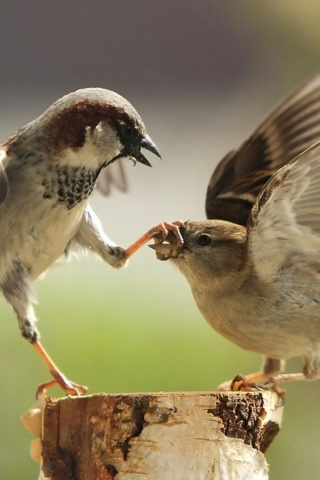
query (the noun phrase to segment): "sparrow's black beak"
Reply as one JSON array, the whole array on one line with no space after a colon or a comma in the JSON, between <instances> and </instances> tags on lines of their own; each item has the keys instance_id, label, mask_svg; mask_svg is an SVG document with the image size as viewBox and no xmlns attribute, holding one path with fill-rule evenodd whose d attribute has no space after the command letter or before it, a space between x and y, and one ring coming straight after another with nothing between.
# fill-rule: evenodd
<instances>
[{"instance_id":1,"label":"sparrow's black beak","mask_svg":"<svg viewBox=\"0 0 320 480\"><path fill-rule=\"evenodd\" d=\"M146 133L143 137L140 133L130 129L129 133L127 128L123 130L125 131L120 130L120 136L122 143L124 146L123 150L111 161L115 161L119 158L123 158L127 157L135 164L138 162L151 167L150 163L147 159L141 152L141 147L153 153L160 158L161 158L160 152L155 144L150 137Z\"/></svg>"},{"instance_id":2,"label":"sparrow's black beak","mask_svg":"<svg viewBox=\"0 0 320 480\"><path fill-rule=\"evenodd\" d=\"M160 158L161 158L160 152L159 151L157 147L150 137L146 134L145 137L140 140L140 147L141 147L151 152ZM136 159L136 161L143 164L151 167L151 164L141 152L140 149L136 152L131 154L130 156Z\"/></svg>"}]
</instances>

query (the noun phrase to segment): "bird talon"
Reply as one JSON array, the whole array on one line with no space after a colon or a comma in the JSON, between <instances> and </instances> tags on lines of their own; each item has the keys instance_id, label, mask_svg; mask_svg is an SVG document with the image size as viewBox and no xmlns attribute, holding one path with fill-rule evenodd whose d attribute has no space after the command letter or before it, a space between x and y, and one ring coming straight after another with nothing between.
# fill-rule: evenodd
<instances>
[{"instance_id":1,"label":"bird talon","mask_svg":"<svg viewBox=\"0 0 320 480\"><path fill-rule=\"evenodd\" d=\"M268 391L272 391L277 394L280 401L277 407L280 407L284 405L286 397L286 391L278 386L277 382L272 376L264 382L255 382L251 381L244 376L239 374L232 380L230 390L233 391L244 391L249 392L258 390L259 392Z\"/></svg>"},{"instance_id":2,"label":"bird talon","mask_svg":"<svg viewBox=\"0 0 320 480\"><path fill-rule=\"evenodd\" d=\"M180 231L179 228L184 226L183 222L179 221L176 221L171 223L163 222L149 231L150 235L148 236L154 240L154 244L148 246L156 251L156 255L157 259L164 261L177 256L184 245L184 240Z\"/></svg>"},{"instance_id":3,"label":"bird talon","mask_svg":"<svg viewBox=\"0 0 320 480\"><path fill-rule=\"evenodd\" d=\"M36 394L36 398L42 397L46 395L47 388L52 388L55 386L59 386L65 391L67 395L80 396L86 394L88 388L79 384L70 381L63 375L54 375L55 379L47 381L41 384L37 387Z\"/></svg>"},{"instance_id":4,"label":"bird talon","mask_svg":"<svg viewBox=\"0 0 320 480\"><path fill-rule=\"evenodd\" d=\"M281 407L285 404L287 392L283 389L279 387L277 380L272 377L270 377L265 383L261 384L264 390L267 390L275 392L277 394L280 401L276 406Z\"/></svg>"},{"instance_id":5,"label":"bird talon","mask_svg":"<svg viewBox=\"0 0 320 480\"><path fill-rule=\"evenodd\" d=\"M174 237L172 240L175 240L177 246L183 246L184 242L183 238L178 228L184 226L183 222L178 220L171 223L167 222L162 222L158 225L149 230L148 234L150 239L151 237L157 243L161 243L167 239L171 232Z\"/></svg>"},{"instance_id":6,"label":"bird talon","mask_svg":"<svg viewBox=\"0 0 320 480\"><path fill-rule=\"evenodd\" d=\"M257 389L257 384L254 383L249 380L244 376L240 374L239 374L232 380L230 388L231 391L251 391L255 389Z\"/></svg>"},{"instance_id":7,"label":"bird talon","mask_svg":"<svg viewBox=\"0 0 320 480\"><path fill-rule=\"evenodd\" d=\"M36 391L36 398L43 396L48 388L52 388L56 385L60 386L67 394L72 395L79 396L87 392L87 387L81 385L70 381L65 376L57 367L51 359L39 341L35 341L32 345L39 355L50 372L53 378L50 380L39 385Z\"/></svg>"},{"instance_id":8,"label":"bird talon","mask_svg":"<svg viewBox=\"0 0 320 480\"><path fill-rule=\"evenodd\" d=\"M174 223L163 222L151 228L130 246L124 251L124 258L128 259L131 256L146 243L150 240L150 238L154 240L156 244L161 244L169 235L172 231L176 242L176 246L183 246L184 242L183 238L178 228L183 226L183 222L179 221L172 222Z\"/></svg>"}]
</instances>

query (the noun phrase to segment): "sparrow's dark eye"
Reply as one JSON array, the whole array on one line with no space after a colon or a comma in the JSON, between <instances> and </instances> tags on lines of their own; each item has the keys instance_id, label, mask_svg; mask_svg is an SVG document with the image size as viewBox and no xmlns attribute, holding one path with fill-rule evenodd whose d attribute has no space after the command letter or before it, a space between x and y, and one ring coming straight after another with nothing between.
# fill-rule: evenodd
<instances>
[{"instance_id":1,"label":"sparrow's dark eye","mask_svg":"<svg viewBox=\"0 0 320 480\"><path fill-rule=\"evenodd\" d=\"M198 237L197 242L199 246L207 246L211 243L212 237L208 234L203 233Z\"/></svg>"},{"instance_id":2,"label":"sparrow's dark eye","mask_svg":"<svg viewBox=\"0 0 320 480\"><path fill-rule=\"evenodd\" d=\"M119 131L121 139L124 144L130 143L138 137L138 134L132 124L120 123L119 126Z\"/></svg>"}]
</instances>

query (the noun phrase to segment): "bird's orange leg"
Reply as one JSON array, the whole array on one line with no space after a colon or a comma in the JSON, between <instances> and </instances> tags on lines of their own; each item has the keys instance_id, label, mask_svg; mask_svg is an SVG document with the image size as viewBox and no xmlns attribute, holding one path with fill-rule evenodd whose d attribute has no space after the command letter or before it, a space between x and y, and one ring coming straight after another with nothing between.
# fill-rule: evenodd
<instances>
[{"instance_id":1,"label":"bird's orange leg","mask_svg":"<svg viewBox=\"0 0 320 480\"><path fill-rule=\"evenodd\" d=\"M173 232L176 238L177 242L177 246L182 246L184 243L183 239L179 230L179 227L183 226L183 222L179 221L172 222L174 223L163 222L158 225L153 227L149 230L143 235L135 242L125 250L125 258L129 258L131 256L146 243L151 239L149 238L154 238L154 235L159 234L162 241L165 239L169 231Z\"/></svg>"},{"instance_id":2,"label":"bird's orange leg","mask_svg":"<svg viewBox=\"0 0 320 480\"><path fill-rule=\"evenodd\" d=\"M37 396L44 394L45 390L54 386L59 385L65 392L69 394L78 396L87 393L87 387L77 384L68 380L51 359L39 341L36 341L31 344L37 352L48 369L53 377L53 379L39 385L37 389Z\"/></svg>"}]
</instances>

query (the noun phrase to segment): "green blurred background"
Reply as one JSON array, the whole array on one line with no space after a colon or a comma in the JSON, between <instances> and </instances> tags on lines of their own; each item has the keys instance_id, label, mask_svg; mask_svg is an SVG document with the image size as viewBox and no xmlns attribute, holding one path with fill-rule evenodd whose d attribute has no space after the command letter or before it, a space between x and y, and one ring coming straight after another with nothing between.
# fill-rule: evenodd
<instances>
[{"instance_id":1,"label":"green blurred background","mask_svg":"<svg viewBox=\"0 0 320 480\"><path fill-rule=\"evenodd\" d=\"M281 0L277 2L249 0L228 2L187 0L181 3L173 0L113 0L53 2L10 0L1 7L0 79L1 137L5 137L39 114L58 97L79 87L100 86L118 91L132 102L145 120L149 133L162 151L163 161L152 158L153 170L127 163L126 170L130 187L127 195L114 191L107 200L95 193L92 203L110 237L121 245L127 246L152 225L164 220L204 219L204 199L206 186L214 166L228 150L238 145L290 89L319 70L320 38L320 3L316 1ZM214 390L218 384L240 372L247 373L258 370L261 362L259 355L243 351L217 335L201 317L195 306L186 281L170 264L157 262L149 249L143 248L131 261L126 269L117 272L91 256L51 270L43 281L36 281L39 303L37 310L43 343L58 364L71 379L89 386L89 393L189 390ZM30 435L20 425L20 415L33 404L36 385L48 378L46 370L30 346L20 338L15 318L5 301L0 298L0 361L2 376L0 459L0 479L37 479L38 465L29 458ZM271 479L320 478L319 431L320 383L289 385L282 430L267 453ZM301 370L301 361L289 361L288 370ZM61 391L55 389L52 394L61 395Z\"/></svg>"}]
</instances>

